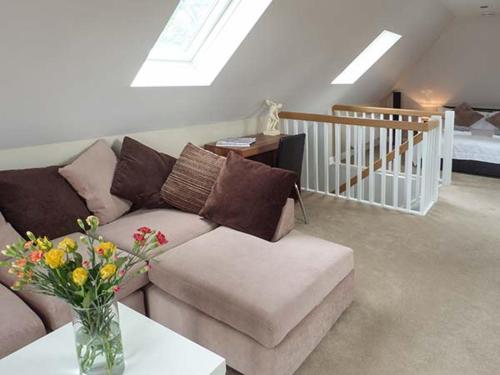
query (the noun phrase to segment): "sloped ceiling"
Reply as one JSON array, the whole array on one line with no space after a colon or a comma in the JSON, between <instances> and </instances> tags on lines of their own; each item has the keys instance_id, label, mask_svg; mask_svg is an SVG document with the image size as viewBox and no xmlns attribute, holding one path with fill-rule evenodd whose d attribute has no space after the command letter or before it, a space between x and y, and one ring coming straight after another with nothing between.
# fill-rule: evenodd
<instances>
[{"instance_id":1,"label":"sloped ceiling","mask_svg":"<svg viewBox=\"0 0 500 375\"><path fill-rule=\"evenodd\" d=\"M129 88L130 84L176 5L175 0L26 0L20 1L0 0L0 43L2 50L0 61L0 148L6 148L197 124L226 121L251 117L259 113L263 99L269 97L285 103L288 109L326 112L333 102L374 103L385 97L403 70L415 62L440 34L452 15L438 0L275 0L211 87L179 88ZM353 86L330 86L331 80L384 28L404 35L401 41L372 69Z\"/></svg>"},{"instance_id":2,"label":"sloped ceiling","mask_svg":"<svg viewBox=\"0 0 500 375\"><path fill-rule=\"evenodd\" d=\"M458 17L466 17L479 16L482 12L487 11L496 13L500 12L500 0L442 0L445 5ZM481 7L487 7L486 9L482 9Z\"/></svg>"}]
</instances>

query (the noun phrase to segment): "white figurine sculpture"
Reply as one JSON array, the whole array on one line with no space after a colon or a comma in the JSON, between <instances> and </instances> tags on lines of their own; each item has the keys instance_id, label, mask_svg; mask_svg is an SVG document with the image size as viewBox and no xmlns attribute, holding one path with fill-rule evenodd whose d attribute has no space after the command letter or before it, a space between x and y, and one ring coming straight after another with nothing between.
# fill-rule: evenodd
<instances>
[{"instance_id":1,"label":"white figurine sculpture","mask_svg":"<svg viewBox=\"0 0 500 375\"><path fill-rule=\"evenodd\" d=\"M265 103L269 108L269 112L267 121L266 128L263 133L266 135L270 135L275 136L280 134L279 125L279 111L283 108L283 104L276 103L270 100L266 100Z\"/></svg>"}]
</instances>

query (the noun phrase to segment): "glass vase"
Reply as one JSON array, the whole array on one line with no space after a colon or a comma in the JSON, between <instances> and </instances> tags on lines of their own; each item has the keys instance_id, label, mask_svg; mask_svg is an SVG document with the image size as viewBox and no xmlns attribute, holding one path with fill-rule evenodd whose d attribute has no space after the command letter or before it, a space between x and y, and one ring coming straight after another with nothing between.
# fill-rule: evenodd
<instances>
[{"instance_id":1,"label":"glass vase","mask_svg":"<svg viewBox=\"0 0 500 375\"><path fill-rule=\"evenodd\" d=\"M81 375L116 375L123 374L125 366L120 326L119 321L118 307L115 300L106 304L89 308L82 308L72 307L76 349L80 372Z\"/></svg>"}]
</instances>

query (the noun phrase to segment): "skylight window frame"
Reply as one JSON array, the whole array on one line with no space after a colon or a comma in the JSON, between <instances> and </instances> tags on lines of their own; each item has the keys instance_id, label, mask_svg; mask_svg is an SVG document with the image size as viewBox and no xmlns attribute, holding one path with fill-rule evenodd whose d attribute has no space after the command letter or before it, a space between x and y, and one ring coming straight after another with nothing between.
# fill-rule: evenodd
<instances>
[{"instance_id":1,"label":"skylight window frame","mask_svg":"<svg viewBox=\"0 0 500 375\"><path fill-rule=\"evenodd\" d=\"M162 51L161 35L160 37L148 55L148 59L161 61L180 62L192 62L196 57L200 50L209 38L213 37L214 32L230 11L238 4L240 0L228 0L227 4L219 0L214 6L209 15L193 39L190 44L189 52L186 52L186 55L191 57L186 58L166 57ZM172 22L175 22L176 13L179 11L176 9L166 26L162 34L167 33ZM217 7L222 8L220 13L216 10Z\"/></svg>"},{"instance_id":2,"label":"skylight window frame","mask_svg":"<svg viewBox=\"0 0 500 375\"><path fill-rule=\"evenodd\" d=\"M269 6L273 0L234 0L228 8L198 51L193 60L188 62L182 61L173 61L154 59L150 58L151 51L131 85L133 87L164 87L195 86L210 86L221 71Z\"/></svg>"},{"instance_id":3,"label":"skylight window frame","mask_svg":"<svg viewBox=\"0 0 500 375\"><path fill-rule=\"evenodd\" d=\"M356 83L359 78L360 78L374 65L400 40L402 36L396 33L387 30L383 30L347 67L330 83L333 85L347 85Z\"/></svg>"}]
</instances>

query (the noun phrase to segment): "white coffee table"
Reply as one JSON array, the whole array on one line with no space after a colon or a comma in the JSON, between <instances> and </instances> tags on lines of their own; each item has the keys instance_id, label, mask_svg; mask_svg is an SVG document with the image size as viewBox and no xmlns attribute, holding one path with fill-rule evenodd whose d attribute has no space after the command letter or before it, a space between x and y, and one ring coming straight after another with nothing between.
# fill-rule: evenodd
<instances>
[{"instance_id":1,"label":"white coffee table","mask_svg":"<svg viewBox=\"0 0 500 375\"><path fill-rule=\"evenodd\" d=\"M221 357L146 317L119 303L119 310L126 364L125 375L226 375L226 361ZM0 374L18 374L61 375L78 374L78 368L74 343L73 329L70 323L0 360Z\"/></svg>"}]
</instances>

